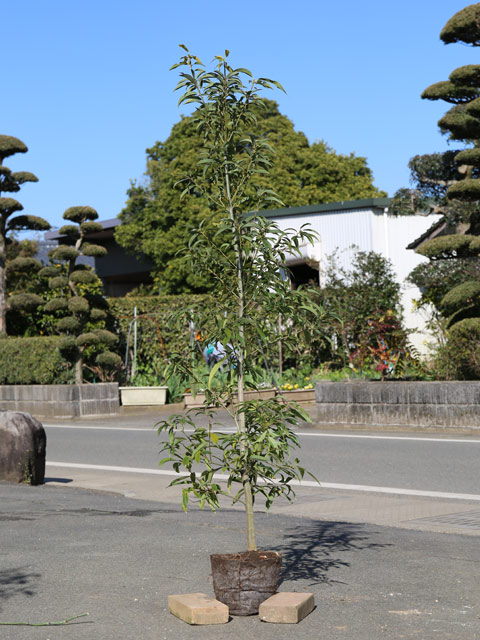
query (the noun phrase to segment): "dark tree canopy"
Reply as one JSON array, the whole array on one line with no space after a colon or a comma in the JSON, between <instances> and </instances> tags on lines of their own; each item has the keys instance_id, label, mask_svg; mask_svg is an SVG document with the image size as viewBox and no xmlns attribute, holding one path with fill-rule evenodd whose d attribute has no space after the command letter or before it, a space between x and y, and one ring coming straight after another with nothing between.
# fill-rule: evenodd
<instances>
[{"instance_id":1,"label":"dark tree canopy","mask_svg":"<svg viewBox=\"0 0 480 640\"><path fill-rule=\"evenodd\" d=\"M449 78L452 83L459 85L471 87L476 88L480 86L480 65L466 65L456 69L450 74Z\"/></svg>"},{"instance_id":2,"label":"dark tree canopy","mask_svg":"<svg viewBox=\"0 0 480 640\"><path fill-rule=\"evenodd\" d=\"M450 81L441 81L426 88L420 96L424 99L436 100L440 99L453 104L461 104L466 103L475 98L479 97L480 93L476 87L468 86L462 86L457 83Z\"/></svg>"},{"instance_id":3,"label":"dark tree canopy","mask_svg":"<svg viewBox=\"0 0 480 640\"><path fill-rule=\"evenodd\" d=\"M177 251L188 244L191 227L195 226L210 213L206 200L193 190L181 198L182 188L176 183L187 175L195 173L196 160L203 143L192 117L183 117L172 129L170 136L147 150L146 182L142 185L133 183L128 191L128 201L120 216L122 223L116 230L116 240L130 252L147 255L155 264L162 293L202 292L209 289L211 283L206 278L190 272L183 258L176 257ZM264 99L257 115L255 136L267 137L276 151L269 174L259 184L276 192L285 207L384 196L373 184L373 177L364 157L338 154L323 141L310 144L303 133L295 131L293 123L279 111L277 103ZM279 206L277 202L272 202L272 207Z\"/></svg>"},{"instance_id":4,"label":"dark tree canopy","mask_svg":"<svg viewBox=\"0 0 480 640\"><path fill-rule=\"evenodd\" d=\"M27 147L22 141L15 137L11 136L4 135L0 135L0 164L3 164L3 160L8 157L17 153L24 153L28 151Z\"/></svg>"},{"instance_id":5,"label":"dark tree canopy","mask_svg":"<svg viewBox=\"0 0 480 640\"><path fill-rule=\"evenodd\" d=\"M455 43L460 42L469 45L476 46L480 46L480 3L476 3L466 7L458 12L449 20L441 31L440 38L445 44Z\"/></svg>"}]
</instances>

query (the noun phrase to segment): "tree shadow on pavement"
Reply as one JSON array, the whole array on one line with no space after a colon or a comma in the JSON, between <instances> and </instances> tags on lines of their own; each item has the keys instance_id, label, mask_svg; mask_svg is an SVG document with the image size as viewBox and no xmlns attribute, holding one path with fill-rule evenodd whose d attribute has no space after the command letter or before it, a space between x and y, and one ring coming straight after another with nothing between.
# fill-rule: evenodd
<instances>
[{"instance_id":1,"label":"tree shadow on pavement","mask_svg":"<svg viewBox=\"0 0 480 640\"><path fill-rule=\"evenodd\" d=\"M285 540L284 544L273 549L282 554L282 581L289 580L309 580L311 584L338 582L328 576L330 569L350 566L350 562L345 558L346 552L353 552L379 549L392 545L371 542L372 531L366 533L361 525L341 522L332 522L318 521L306 526L297 527L285 535Z\"/></svg>"},{"instance_id":2,"label":"tree shadow on pavement","mask_svg":"<svg viewBox=\"0 0 480 640\"><path fill-rule=\"evenodd\" d=\"M20 595L31 597L36 593L34 589L35 586L41 576L37 573L26 572L23 568L11 568L13 569L0 570L0 611L2 608L2 602L15 596Z\"/></svg>"}]
</instances>

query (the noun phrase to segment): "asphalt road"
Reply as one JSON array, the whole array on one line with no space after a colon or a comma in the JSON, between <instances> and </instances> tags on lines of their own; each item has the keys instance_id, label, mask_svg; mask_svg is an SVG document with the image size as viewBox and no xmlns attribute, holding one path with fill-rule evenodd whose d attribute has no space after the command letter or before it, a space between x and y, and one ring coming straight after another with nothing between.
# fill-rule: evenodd
<instances>
[{"instance_id":1,"label":"asphalt road","mask_svg":"<svg viewBox=\"0 0 480 640\"><path fill-rule=\"evenodd\" d=\"M446 492L462 494L480 494L479 470L480 466L480 438L465 436L424 436L353 433L325 433L315 429L299 431L300 450L299 456L303 464L323 483L336 483L377 487L391 487L409 490ZM152 426L125 423L120 426L89 423L78 427L67 424L45 425L47 436L47 459L58 462L138 468L158 469L160 441L151 419ZM228 423L226 429L233 427Z\"/></svg>"}]
</instances>

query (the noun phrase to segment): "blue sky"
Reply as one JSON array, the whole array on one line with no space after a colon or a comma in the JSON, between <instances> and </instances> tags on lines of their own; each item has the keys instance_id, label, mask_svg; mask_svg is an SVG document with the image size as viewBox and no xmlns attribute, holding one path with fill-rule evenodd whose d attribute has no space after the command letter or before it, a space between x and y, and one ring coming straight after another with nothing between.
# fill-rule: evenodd
<instances>
[{"instance_id":1,"label":"blue sky","mask_svg":"<svg viewBox=\"0 0 480 640\"><path fill-rule=\"evenodd\" d=\"M30 149L5 161L11 169L34 171L40 182L26 185L18 195L27 213L45 217L54 226L62 225L62 212L69 206L86 204L96 208L101 220L115 217L124 205L130 179L141 180L145 167L145 149L158 140L165 140L180 115L173 90L178 76L168 68L180 57L179 43L184 43L206 63L228 47L232 65L250 68L254 74L279 79L288 94L270 93L282 110L311 141L323 139L339 153L366 156L377 186L392 195L397 188L408 185L408 161L413 155L447 149L446 140L439 134L436 122L447 109L446 103L422 101L419 95L427 85L446 78L459 65L478 63L478 51L460 44L445 46L439 39L440 30L451 16L469 3L456 0L404 0L400 3L377 0L327 2L323 0L256 0L228 3L217 0L169 2L158 0L69 0L27 0L2 4L2 27L3 89L0 101L0 133L19 137Z\"/></svg>"}]
</instances>

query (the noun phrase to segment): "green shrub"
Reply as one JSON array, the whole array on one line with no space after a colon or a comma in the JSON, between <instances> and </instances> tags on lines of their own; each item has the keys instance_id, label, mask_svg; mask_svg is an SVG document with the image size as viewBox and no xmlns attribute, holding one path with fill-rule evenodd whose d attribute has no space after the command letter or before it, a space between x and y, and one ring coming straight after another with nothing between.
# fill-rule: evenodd
<instances>
[{"instance_id":1,"label":"green shrub","mask_svg":"<svg viewBox=\"0 0 480 640\"><path fill-rule=\"evenodd\" d=\"M48 313L66 309L67 307L67 299L63 298L53 298L44 305L44 310Z\"/></svg>"},{"instance_id":2,"label":"green shrub","mask_svg":"<svg viewBox=\"0 0 480 640\"><path fill-rule=\"evenodd\" d=\"M14 295L9 298L9 302L12 308L16 310L28 311L32 311L36 309L43 301L41 297L35 294L31 293L19 293L21 294Z\"/></svg>"},{"instance_id":3,"label":"green shrub","mask_svg":"<svg viewBox=\"0 0 480 640\"><path fill-rule=\"evenodd\" d=\"M54 289L66 287L68 284L68 279L64 276L56 276L49 279L48 284L51 289Z\"/></svg>"},{"instance_id":4,"label":"green shrub","mask_svg":"<svg viewBox=\"0 0 480 640\"><path fill-rule=\"evenodd\" d=\"M57 327L59 331L71 332L75 332L80 329L81 325L79 321L75 318L71 316L66 317L62 318L57 322Z\"/></svg>"},{"instance_id":5,"label":"green shrub","mask_svg":"<svg viewBox=\"0 0 480 640\"><path fill-rule=\"evenodd\" d=\"M67 302L68 309L72 312L78 314L84 313L87 314L90 309L88 301L84 297L78 296L74 296L69 298Z\"/></svg>"},{"instance_id":6,"label":"green shrub","mask_svg":"<svg viewBox=\"0 0 480 640\"><path fill-rule=\"evenodd\" d=\"M456 380L471 380L480 379L480 318L467 318L458 322L450 329L447 343L440 346L437 350L433 364L435 379Z\"/></svg>"},{"instance_id":7,"label":"green shrub","mask_svg":"<svg viewBox=\"0 0 480 640\"><path fill-rule=\"evenodd\" d=\"M96 359L97 365L108 368L113 368L120 367L122 363L120 356L112 352L105 351L99 354Z\"/></svg>"},{"instance_id":8,"label":"green shrub","mask_svg":"<svg viewBox=\"0 0 480 640\"><path fill-rule=\"evenodd\" d=\"M367 355L371 353L369 347L377 348L379 339L385 331L379 327L387 316L394 318L399 331L401 326L402 310L400 299L400 286L396 281L391 263L383 256L372 251L368 252L361 251L353 246L354 252L349 270L340 266L338 252L329 257L324 274L326 286L311 293L313 301L324 306L331 315L331 326L325 332L333 338L321 354L317 361L313 361L314 366L318 366L322 363L328 362L337 368L344 368L353 363L357 369L373 362L366 362ZM378 331L371 331L372 324L376 326Z\"/></svg>"},{"instance_id":9,"label":"green shrub","mask_svg":"<svg viewBox=\"0 0 480 640\"><path fill-rule=\"evenodd\" d=\"M5 338L0 340L0 384L4 385L13 384L68 384L74 382L74 371L72 365L64 359L58 348L61 339L57 337L33 337L29 338Z\"/></svg>"},{"instance_id":10,"label":"green shrub","mask_svg":"<svg viewBox=\"0 0 480 640\"><path fill-rule=\"evenodd\" d=\"M95 273L90 271L77 269L70 274L70 281L77 284L93 284L97 282L97 277Z\"/></svg>"}]
</instances>

